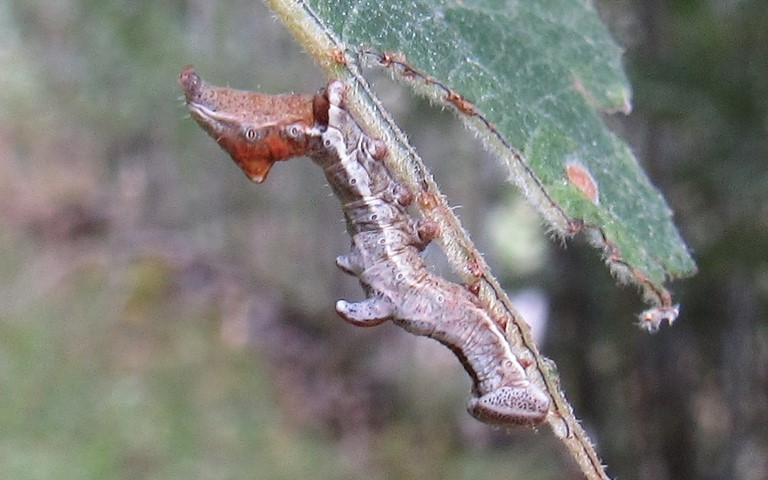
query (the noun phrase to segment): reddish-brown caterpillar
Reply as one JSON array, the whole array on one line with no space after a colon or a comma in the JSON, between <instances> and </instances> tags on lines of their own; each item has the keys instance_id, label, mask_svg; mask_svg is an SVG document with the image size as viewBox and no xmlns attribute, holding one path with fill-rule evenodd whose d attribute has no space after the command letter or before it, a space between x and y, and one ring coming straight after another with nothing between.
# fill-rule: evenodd
<instances>
[{"instance_id":1,"label":"reddish-brown caterpillar","mask_svg":"<svg viewBox=\"0 0 768 480\"><path fill-rule=\"evenodd\" d=\"M367 135L344 106L345 84L333 80L317 95L271 96L211 86L205 84L190 66L179 77L192 117L233 157L249 177L258 182L264 179L273 162L305 154L322 168L331 187L341 203L352 240L351 253L337 258L337 266L360 279L367 298L360 302L338 301L335 309L347 322L360 326L373 326L389 320L412 333L436 339L454 352L474 382L467 408L472 415L483 422L501 426L538 424L546 418L550 403L549 397L529 379L520 361L512 351L504 333L485 311L476 305L474 296L464 287L450 282L430 272L420 253L436 233L434 225L414 219L405 209L413 198L412 192L393 178L383 161L388 151L383 142ZM253 171L264 172L254 178Z\"/></svg>"}]
</instances>

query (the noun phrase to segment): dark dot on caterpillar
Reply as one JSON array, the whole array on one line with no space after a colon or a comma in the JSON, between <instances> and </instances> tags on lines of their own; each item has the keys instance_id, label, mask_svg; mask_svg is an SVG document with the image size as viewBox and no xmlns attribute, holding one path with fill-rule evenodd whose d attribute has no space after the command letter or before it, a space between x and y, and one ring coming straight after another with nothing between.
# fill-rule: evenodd
<instances>
[{"instance_id":1,"label":"dark dot on caterpillar","mask_svg":"<svg viewBox=\"0 0 768 480\"><path fill-rule=\"evenodd\" d=\"M370 218L372 221L376 221L378 219L378 215L376 214L372 214L370 217Z\"/></svg>"},{"instance_id":2,"label":"dark dot on caterpillar","mask_svg":"<svg viewBox=\"0 0 768 480\"><path fill-rule=\"evenodd\" d=\"M324 142L323 141L325 147L331 147L332 143L330 139L325 139Z\"/></svg>"},{"instance_id":3,"label":"dark dot on caterpillar","mask_svg":"<svg viewBox=\"0 0 768 480\"><path fill-rule=\"evenodd\" d=\"M256 136L256 132L254 129L250 128L248 128L245 133L246 139L250 141L251 141L255 140Z\"/></svg>"},{"instance_id":4,"label":"dark dot on caterpillar","mask_svg":"<svg viewBox=\"0 0 768 480\"><path fill-rule=\"evenodd\" d=\"M437 298L437 302L439 303L443 303L445 301L445 297L442 295L438 295Z\"/></svg>"},{"instance_id":5,"label":"dark dot on caterpillar","mask_svg":"<svg viewBox=\"0 0 768 480\"><path fill-rule=\"evenodd\" d=\"M399 280L403 280L404 276L405 275L401 272L400 272L396 274L396 279Z\"/></svg>"},{"instance_id":6,"label":"dark dot on caterpillar","mask_svg":"<svg viewBox=\"0 0 768 480\"><path fill-rule=\"evenodd\" d=\"M381 245L385 245L386 243L386 238L380 238L378 241L379 244Z\"/></svg>"},{"instance_id":7,"label":"dark dot on caterpillar","mask_svg":"<svg viewBox=\"0 0 768 480\"><path fill-rule=\"evenodd\" d=\"M357 180L353 178L351 180L350 178L349 184L351 185L355 185L357 184Z\"/></svg>"},{"instance_id":8,"label":"dark dot on caterpillar","mask_svg":"<svg viewBox=\"0 0 768 480\"><path fill-rule=\"evenodd\" d=\"M288 131L290 136L294 137L298 137L300 134L300 129L296 126L291 126Z\"/></svg>"}]
</instances>

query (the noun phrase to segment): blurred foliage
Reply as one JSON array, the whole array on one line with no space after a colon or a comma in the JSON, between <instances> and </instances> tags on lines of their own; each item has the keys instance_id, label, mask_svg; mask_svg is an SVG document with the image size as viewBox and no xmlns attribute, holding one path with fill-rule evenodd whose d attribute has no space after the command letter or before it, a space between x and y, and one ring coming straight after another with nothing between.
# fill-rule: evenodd
<instances>
[{"instance_id":1,"label":"blurred foliage","mask_svg":"<svg viewBox=\"0 0 768 480\"><path fill-rule=\"evenodd\" d=\"M252 185L185 115L174 80L183 65L192 62L210 82L269 91L314 91L324 80L262 5L244 1L108 2L61 0L0 3L0 309L0 478L501 478L565 478L574 472L545 432L497 432L475 422L462 411L468 381L450 354L428 340L413 338L392 327L363 330L346 325L331 313L336 297L361 295L357 284L334 269L333 258L348 247L339 209L310 162L285 162L259 187ZM605 1L601 9L624 46L636 94L634 115L615 121L668 199L700 266L700 275L675 286L683 309L679 323L652 337L636 331L626 320L641 307L632 291L619 292L590 249L550 246L538 268L503 270L509 287L536 286L550 301L545 352L559 362L564 388L596 439L613 476L642 479L763 478L768 456L768 257L768 134L767 6L758 0L714 3L692 0L638 5ZM506 196L488 162L474 163L474 149L450 115L438 113L380 79L376 85L426 158L447 194L489 258L498 258L485 216Z\"/></svg>"}]
</instances>

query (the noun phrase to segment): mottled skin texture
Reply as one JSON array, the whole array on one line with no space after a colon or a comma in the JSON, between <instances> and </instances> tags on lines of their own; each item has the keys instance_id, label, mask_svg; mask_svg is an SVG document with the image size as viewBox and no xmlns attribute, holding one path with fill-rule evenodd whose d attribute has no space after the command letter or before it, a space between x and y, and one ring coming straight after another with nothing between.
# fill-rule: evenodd
<instances>
[{"instance_id":1,"label":"mottled skin texture","mask_svg":"<svg viewBox=\"0 0 768 480\"><path fill-rule=\"evenodd\" d=\"M437 232L434 225L416 220L405 210L414 197L407 188L395 181L383 163L387 150L382 142L366 135L344 106L344 84L335 80L314 97L292 96L290 100L232 90L236 101L229 101L229 90L205 85L190 67L183 71L180 80L190 111L207 132L216 138L236 138L238 142L250 143L247 147L224 147L241 167L253 161L252 157L238 158L239 152L262 151L267 147L256 145L240 133L245 126L261 125L267 134L259 133L258 139L273 138L291 145L286 151L295 155L307 155L322 168L331 187L341 202L352 242L351 253L337 258L337 266L360 279L367 298L358 302L339 300L335 307L340 316L356 326L373 326L389 320L412 333L436 339L454 352L474 382L467 410L482 422L503 426L537 424L546 418L550 398L531 382L501 330L485 311L476 305L474 296L462 286L447 281L429 271L420 253ZM268 158L285 159L277 154Z\"/></svg>"}]
</instances>

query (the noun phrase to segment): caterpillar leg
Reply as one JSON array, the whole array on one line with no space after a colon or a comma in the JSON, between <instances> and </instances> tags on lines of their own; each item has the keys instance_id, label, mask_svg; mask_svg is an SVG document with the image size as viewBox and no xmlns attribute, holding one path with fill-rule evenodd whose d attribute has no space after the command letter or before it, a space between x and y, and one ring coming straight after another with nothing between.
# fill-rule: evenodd
<instances>
[{"instance_id":1,"label":"caterpillar leg","mask_svg":"<svg viewBox=\"0 0 768 480\"><path fill-rule=\"evenodd\" d=\"M354 325L368 327L378 325L392 318L396 309L389 299L379 296L373 296L359 302L349 302L345 300L338 300L336 304L336 311L346 321Z\"/></svg>"},{"instance_id":2,"label":"caterpillar leg","mask_svg":"<svg viewBox=\"0 0 768 480\"><path fill-rule=\"evenodd\" d=\"M362 266L359 263L354 252L346 255L341 255L336 258L336 266L346 273L354 276L358 276L363 270Z\"/></svg>"},{"instance_id":3,"label":"caterpillar leg","mask_svg":"<svg viewBox=\"0 0 768 480\"><path fill-rule=\"evenodd\" d=\"M393 197L399 204L403 206L407 206L411 204L413 200L414 196L408 187L402 184L393 181L392 189L392 193Z\"/></svg>"},{"instance_id":4,"label":"caterpillar leg","mask_svg":"<svg viewBox=\"0 0 768 480\"><path fill-rule=\"evenodd\" d=\"M386 145L383 141L379 139L365 136L366 141L362 143L363 150L369 154L373 158L380 161L384 159L386 155L388 150Z\"/></svg>"},{"instance_id":5,"label":"caterpillar leg","mask_svg":"<svg viewBox=\"0 0 768 480\"><path fill-rule=\"evenodd\" d=\"M474 396L468 401L467 410L472 416L485 423L501 426L524 425L534 425L543 422L546 418L550 402L549 397L535 385L530 384L519 387L504 386L480 396Z\"/></svg>"},{"instance_id":6,"label":"caterpillar leg","mask_svg":"<svg viewBox=\"0 0 768 480\"><path fill-rule=\"evenodd\" d=\"M417 241L414 242L414 246L420 250L422 250L428 246L431 241L439 235L440 231L440 227L436 222L428 220L419 220L416 224L416 229Z\"/></svg>"}]
</instances>

